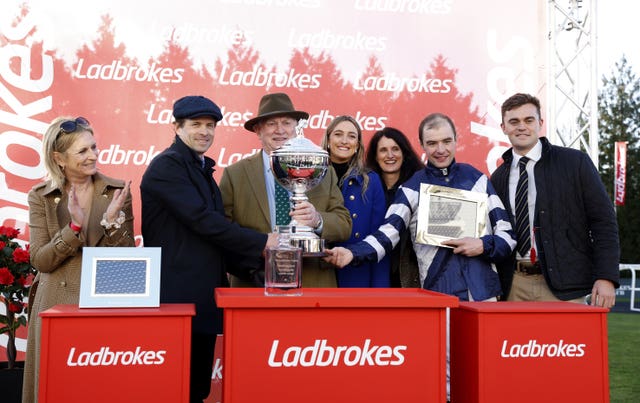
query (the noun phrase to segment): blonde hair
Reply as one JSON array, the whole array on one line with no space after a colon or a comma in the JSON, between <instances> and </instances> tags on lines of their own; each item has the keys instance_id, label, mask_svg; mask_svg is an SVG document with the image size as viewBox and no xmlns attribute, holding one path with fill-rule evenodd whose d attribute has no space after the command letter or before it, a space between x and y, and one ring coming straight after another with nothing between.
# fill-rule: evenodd
<instances>
[{"instance_id":1,"label":"blonde hair","mask_svg":"<svg viewBox=\"0 0 640 403\"><path fill-rule=\"evenodd\" d=\"M48 180L49 178L55 187L62 189L66 183L66 177L61 166L59 166L54 157L54 152L64 154L76 140L79 134L85 131L89 132L93 135L94 133L91 127L76 122L77 126L76 130L68 133L61 130L61 126L64 122L71 121L75 121L74 117L62 116L53 120L45 132L43 138L43 158Z\"/></svg>"},{"instance_id":2,"label":"blonde hair","mask_svg":"<svg viewBox=\"0 0 640 403\"><path fill-rule=\"evenodd\" d=\"M339 181L339 187L342 187L345 178L349 177L351 175L361 175L363 179L362 195L364 196L369 183L368 172L371 170L366 166L365 159L365 151L362 136L362 130L356 119L350 116L344 115L336 117L327 127L322 143L322 148L326 150L330 156L331 152L329 149L329 137L338 124L346 121L352 123L356 129L358 137L358 145L355 153L350 159L346 173Z\"/></svg>"}]
</instances>

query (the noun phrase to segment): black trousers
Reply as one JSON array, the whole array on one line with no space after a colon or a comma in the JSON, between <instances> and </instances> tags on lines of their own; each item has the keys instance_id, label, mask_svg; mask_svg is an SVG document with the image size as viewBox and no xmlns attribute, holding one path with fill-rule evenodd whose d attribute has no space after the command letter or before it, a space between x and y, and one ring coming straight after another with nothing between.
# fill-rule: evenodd
<instances>
[{"instance_id":1,"label":"black trousers","mask_svg":"<svg viewBox=\"0 0 640 403\"><path fill-rule=\"evenodd\" d=\"M214 352L215 348L216 336L215 334L196 333L192 331L191 340L191 354L190 377L190 403L202 403L210 394Z\"/></svg>"}]
</instances>

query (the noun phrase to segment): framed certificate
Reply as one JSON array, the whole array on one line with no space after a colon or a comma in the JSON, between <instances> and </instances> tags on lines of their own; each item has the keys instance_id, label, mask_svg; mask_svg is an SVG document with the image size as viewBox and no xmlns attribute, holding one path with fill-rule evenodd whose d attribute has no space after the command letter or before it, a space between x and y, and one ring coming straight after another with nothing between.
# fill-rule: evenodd
<instances>
[{"instance_id":1,"label":"framed certificate","mask_svg":"<svg viewBox=\"0 0 640 403\"><path fill-rule=\"evenodd\" d=\"M446 240L467 237L473 237L478 238L484 234L487 216L487 197L486 193L475 192L435 185L421 184L420 190L417 222L416 239L417 243L442 246L441 242Z\"/></svg>"},{"instance_id":2,"label":"framed certificate","mask_svg":"<svg viewBox=\"0 0 640 403\"><path fill-rule=\"evenodd\" d=\"M83 252L79 305L80 308L95 307L159 307L160 275L160 268L161 248L151 247L84 247Z\"/></svg>"}]
</instances>

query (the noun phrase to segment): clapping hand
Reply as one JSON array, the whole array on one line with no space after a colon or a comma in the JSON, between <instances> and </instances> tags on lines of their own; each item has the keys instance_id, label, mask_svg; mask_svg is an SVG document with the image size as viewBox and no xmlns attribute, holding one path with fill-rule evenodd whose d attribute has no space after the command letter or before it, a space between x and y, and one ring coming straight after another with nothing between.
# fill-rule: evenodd
<instances>
[{"instance_id":1,"label":"clapping hand","mask_svg":"<svg viewBox=\"0 0 640 403\"><path fill-rule=\"evenodd\" d=\"M72 223L77 227L81 227L84 222L85 212L81 207L79 203L77 194L75 186L72 184L70 187L68 195L68 210L71 217Z\"/></svg>"},{"instance_id":2,"label":"clapping hand","mask_svg":"<svg viewBox=\"0 0 640 403\"><path fill-rule=\"evenodd\" d=\"M118 189L114 191L113 199L107 208L105 214L105 218L107 222L111 223L115 222L127 199L130 193L130 189L131 181L127 181L123 189Z\"/></svg>"}]
</instances>

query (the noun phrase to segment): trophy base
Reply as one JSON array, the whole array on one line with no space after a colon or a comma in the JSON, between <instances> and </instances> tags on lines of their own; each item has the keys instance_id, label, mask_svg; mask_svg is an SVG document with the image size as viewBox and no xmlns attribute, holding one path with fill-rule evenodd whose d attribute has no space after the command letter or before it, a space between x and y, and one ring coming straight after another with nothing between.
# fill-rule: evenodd
<instances>
[{"instance_id":1,"label":"trophy base","mask_svg":"<svg viewBox=\"0 0 640 403\"><path fill-rule=\"evenodd\" d=\"M301 248L303 257L321 257L326 256L325 250L324 239L319 238L314 232L312 228L305 226L278 226L277 231L289 238L289 242L291 246Z\"/></svg>"},{"instance_id":2,"label":"trophy base","mask_svg":"<svg viewBox=\"0 0 640 403\"><path fill-rule=\"evenodd\" d=\"M265 296L299 296L303 295L302 288L298 287L293 287L289 288L285 287L273 287L265 286Z\"/></svg>"}]
</instances>

